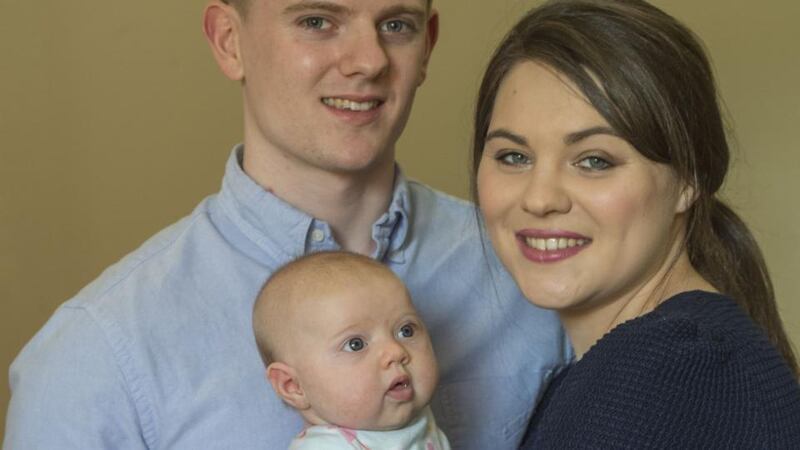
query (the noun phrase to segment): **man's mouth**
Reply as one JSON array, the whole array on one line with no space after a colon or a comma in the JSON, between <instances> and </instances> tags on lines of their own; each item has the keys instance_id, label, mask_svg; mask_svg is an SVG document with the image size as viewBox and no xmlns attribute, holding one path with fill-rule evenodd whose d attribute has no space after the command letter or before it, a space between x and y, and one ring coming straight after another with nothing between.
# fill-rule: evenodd
<instances>
[{"instance_id":1,"label":"man's mouth","mask_svg":"<svg viewBox=\"0 0 800 450\"><path fill-rule=\"evenodd\" d=\"M340 110L346 110L360 112L373 110L382 104L382 102L378 100L373 100L361 102L346 99L331 97L322 97L322 103L330 107Z\"/></svg>"}]
</instances>

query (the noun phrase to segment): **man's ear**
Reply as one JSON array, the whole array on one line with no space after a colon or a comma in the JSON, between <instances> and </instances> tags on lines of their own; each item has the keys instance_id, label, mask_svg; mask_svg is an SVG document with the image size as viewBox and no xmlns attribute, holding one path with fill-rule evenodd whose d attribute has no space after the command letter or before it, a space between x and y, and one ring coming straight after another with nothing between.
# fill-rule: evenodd
<instances>
[{"instance_id":1,"label":"man's ear","mask_svg":"<svg viewBox=\"0 0 800 450\"><path fill-rule=\"evenodd\" d=\"M683 187L679 195L678 201L676 205L676 214L681 214L687 212L693 205L697 198L696 192L695 188L687 183Z\"/></svg>"},{"instance_id":2,"label":"man's ear","mask_svg":"<svg viewBox=\"0 0 800 450\"><path fill-rule=\"evenodd\" d=\"M241 51L239 35L241 31L242 19L235 8L218 0L212 0L205 8L203 16L203 30L216 61L225 76L234 81L241 81L244 77L244 66Z\"/></svg>"},{"instance_id":3,"label":"man's ear","mask_svg":"<svg viewBox=\"0 0 800 450\"><path fill-rule=\"evenodd\" d=\"M439 29L439 20L438 11L432 8L426 26L426 48L418 85L422 84L426 78L427 72L427 68L433 49L435 46L438 39Z\"/></svg>"},{"instance_id":4,"label":"man's ear","mask_svg":"<svg viewBox=\"0 0 800 450\"><path fill-rule=\"evenodd\" d=\"M284 363L278 362L273 362L266 368L266 377L271 384L275 392L287 403L298 411L302 411L308 409L310 405L305 395L295 370L290 366Z\"/></svg>"}]
</instances>

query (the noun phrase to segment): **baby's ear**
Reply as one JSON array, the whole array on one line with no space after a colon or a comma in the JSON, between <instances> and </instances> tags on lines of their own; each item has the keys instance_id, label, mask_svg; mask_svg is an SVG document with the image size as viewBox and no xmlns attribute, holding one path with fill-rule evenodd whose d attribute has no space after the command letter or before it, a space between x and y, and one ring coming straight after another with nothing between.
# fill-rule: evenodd
<instances>
[{"instance_id":1,"label":"baby's ear","mask_svg":"<svg viewBox=\"0 0 800 450\"><path fill-rule=\"evenodd\" d=\"M291 366L281 362L273 362L267 367L266 376L276 393L287 403L298 411L303 411L310 407L309 403L305 395L296 372Z\"/></svg>"}]
</instances>

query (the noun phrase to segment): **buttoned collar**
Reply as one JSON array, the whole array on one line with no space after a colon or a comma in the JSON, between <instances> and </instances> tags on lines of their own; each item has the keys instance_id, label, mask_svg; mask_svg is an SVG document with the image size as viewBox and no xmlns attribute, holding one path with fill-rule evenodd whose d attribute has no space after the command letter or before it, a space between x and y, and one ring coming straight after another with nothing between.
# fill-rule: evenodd
<instances>
[{"instance_id":1,"label":"buttoned collar","mask_svg":"<svg viewBox=\"0 0 800 450\"><path fill-rule=\"evenodd\" d=\"M233 150L227 162L221 191L218 198L223 211L244 235L267 254L272 254L283 262L314 251L340 249L331 234L331 228L327 223L311 216L287 203L259 185L242 170L243 144L238 144ZM376 247L372 256L379 260L389 260L396 263L404 263L403 252L408 234L409 219L411 215L408 183L398 166L395 166L395 180L391 203L387 211L372 226L372 236Z\"/></svg>"}]
</instances>

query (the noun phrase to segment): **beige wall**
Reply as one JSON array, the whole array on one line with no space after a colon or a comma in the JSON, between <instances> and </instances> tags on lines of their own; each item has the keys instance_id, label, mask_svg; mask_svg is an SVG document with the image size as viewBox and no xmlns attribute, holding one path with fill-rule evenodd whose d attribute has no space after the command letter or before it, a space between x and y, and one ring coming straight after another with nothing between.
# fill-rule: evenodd
<instances>
[{"instance_id":1,"label":"beige wall","mask_svg":"<svg viewBox=\"0 0 800 450\"><path fill-rule=\"evenodd\" d=\"M0 423L4 423L8 392L7 368L14 356L58 305L152 233L190 211L198 200L217 189L230 146L239 140L241 117L237 86L224 80L213 64L200 33L201 1L143 1L131 2L41 0L25 2L4 2L0 36ZM800 192L800 154L796 130L800 112L800 59L798 55L800 4L792 0L771 0L767 6L736 0L661 0L656 3L686 21L706 42L712 54L738 142L734 173L726 192L753 227L771 267L785 321L795 343L800 344L800 278L794 273L800 265L800 212L795 195ZM466 196L470 115L478 77L493 45L521 12L537 2L514 0L435 0L441 12L442 33L427 83L419 94L415 112L399 148L399 158L410 175L457 195Z\"/></svg>"}]
</instances>

